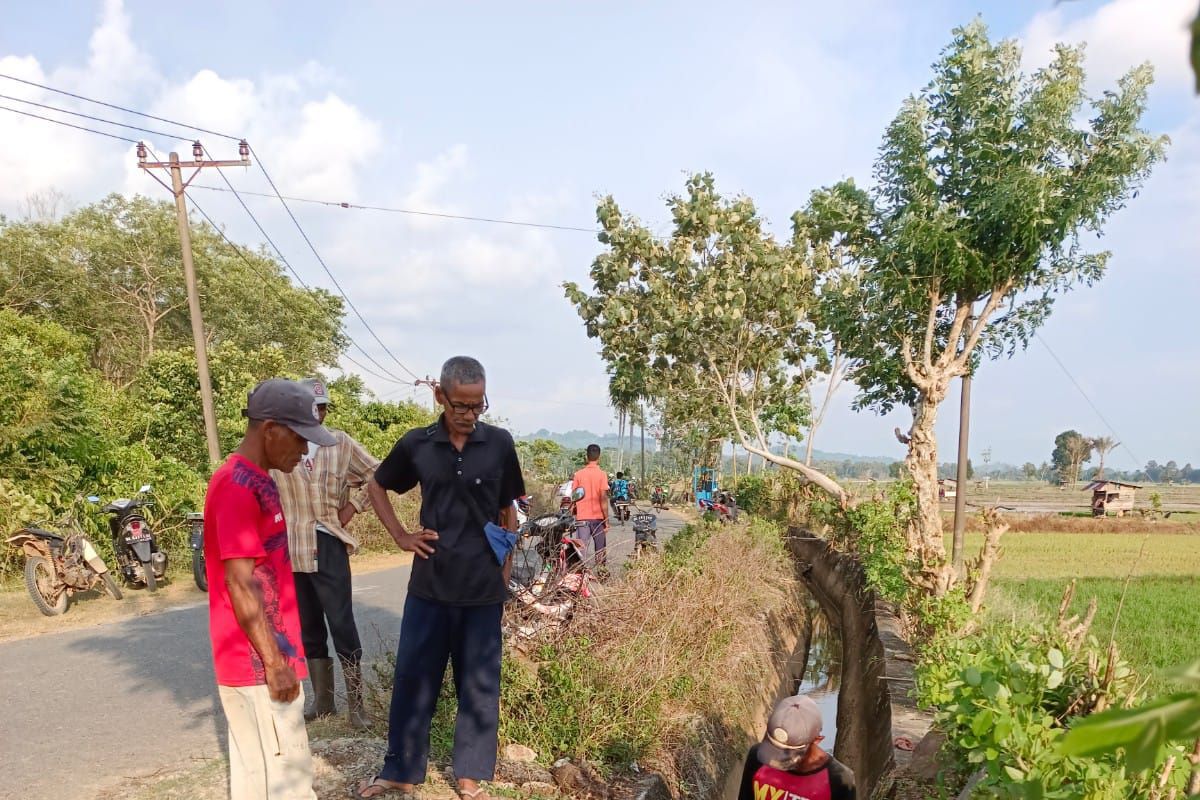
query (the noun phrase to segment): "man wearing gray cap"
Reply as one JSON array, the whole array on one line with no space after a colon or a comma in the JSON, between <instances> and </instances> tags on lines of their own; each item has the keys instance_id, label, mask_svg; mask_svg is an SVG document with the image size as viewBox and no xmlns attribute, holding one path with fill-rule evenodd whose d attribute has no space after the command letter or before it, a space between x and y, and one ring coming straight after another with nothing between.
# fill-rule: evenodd
<instances>
[{"instance_id":1,"label":"man wearing gray cap","mask_svg":"<svg viewBox=\"0 0 1200 800\"><path fill-rule=\"evenodd\" d=\"M746 759L738 800L856 800L854 772L820 748L822 724L820 709L810 697L798 695L785 698L776 705L768 721L766 734L761 742L750 749Z\"/></svg>"},{"instance_id":2,"label":"man wearing gray cap","mask_svg":"<svg viewBox=\"0 0 1200 800\"><path fill-rule=\"evenodd\" d=\"M268 471L289 472L298 465L310 442L327 447L337 441L320 423L313 391L297 382L272 378L259 384L250 394L243 415L249 420L241 444L213 474L206 494L204 514L206 566L209 586L210 633L219 697L229 725L230 800L314 800L312 762L303 716L302 680L307 673L288 546L288 532L277 488Z\"/></svg>"},{"instance_id":3,"label":"man wearing gray cap","mask_svg":"<svg viewBox=\"0 0 1200 800\"><path fill-rule=\"evenodd\" d=\"M334 668L327 641L331 637L342 668L350 725L360 730L370 726L363 707L362 648L353 613L350 558L359 543L346 527L354 516L370 504L364 488L380 462L343 430L329 429L337 441L333 446L319 447L311 442L300 466L289 472L272 470L288 525L289 549L297 594L303 643L314 697L312 708L305 711L306 720L335 713ZM320 421L324 423L330 400L323 381L310 379L301 382L313 392Z\"/></svg>"}]
</instances>

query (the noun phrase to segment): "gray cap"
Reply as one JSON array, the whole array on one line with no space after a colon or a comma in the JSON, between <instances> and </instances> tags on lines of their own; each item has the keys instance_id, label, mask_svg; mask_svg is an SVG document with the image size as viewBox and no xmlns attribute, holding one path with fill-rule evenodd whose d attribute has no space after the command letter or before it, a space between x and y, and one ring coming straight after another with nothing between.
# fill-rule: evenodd
<instances>
[{"instance_id":1,"label":"gray cap","mask_svg":"<svg viewBox=\"0 0 1200 800\"><path fill-rule=\"evenodd\" d=\"M319 378L310 378L299 382L311 390L314 394L315 402L319 405L328 405L330 401L325 385Z\"/></svg>"},{"instance_id":2,"label":"gray cap","mask_svg":"<svg viewBox=\"0 0 1200 800\"><path fill-rule=\"evenodd\" d=\"M822 721L820 709L812 699L806 696L796 695L781 700L775 707L768 721L766 735L758 747L757 756L762 763L788 761L803 753L811 743L821 735Z\"/></svg>"},{"instance_id":3,"label":"gray cap","mask_svg":"<svg viewBox=\"0 0 1200 800\"><path fill-rule=\"evenodd\" d=\"M247 405L242 414L248 419L261 421L270 420L283 424L303 438L320 446L333 446L337 441L332 433L319 423L316 399L312 390L299 382L274 377L260 383L249 393Z\"/></svg>"}]
</instances>

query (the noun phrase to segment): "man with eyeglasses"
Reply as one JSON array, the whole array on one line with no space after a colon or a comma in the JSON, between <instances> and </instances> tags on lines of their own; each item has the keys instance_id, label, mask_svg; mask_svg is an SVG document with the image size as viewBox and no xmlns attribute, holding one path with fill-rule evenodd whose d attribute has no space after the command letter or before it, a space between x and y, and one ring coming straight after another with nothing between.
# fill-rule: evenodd
<instances>
[{"instance_id":1,"label":"man with eyeglasses","mask_svg":"<svg viewBox=\"0 0 1200 800\"><path fill-rule=\"evenodd\" d=\"M399 547L415 555L400 631L389 720L388 747L381 773L358 786L355 797L412 796L426 777L430 728L447 662L452 664L458 707L452 765L461 795L468 800L487 798L478 782L492 779L496 762L501 656L501 616L512 555L501 565L484 528L495 521L510 531L517 529L513 501L526 493L512 435L479 419L487 409L486 375L480 362L461 355L444 364L434 395L444 411L434 425L406 432L378 468L367 488L374 510ZM421 490L420 530L408 531L398 520L386 493L404 493L419 485Z\"/></svg>"},{"instance_id":2,"label":"man with eyeglasses","mask_svg":"<svg viewBox=\"0 0 1200 800\"><path fill-rule=\"evenodd\" d=\"M856 800L856 786L853 772L821 748L822 715L819 708L811 698L800 694L782 699L772 711L763 740L750 749L745 762L738 800L773 800L777 798L804 798L808 800Z\"/></svg>"}]
</instances>

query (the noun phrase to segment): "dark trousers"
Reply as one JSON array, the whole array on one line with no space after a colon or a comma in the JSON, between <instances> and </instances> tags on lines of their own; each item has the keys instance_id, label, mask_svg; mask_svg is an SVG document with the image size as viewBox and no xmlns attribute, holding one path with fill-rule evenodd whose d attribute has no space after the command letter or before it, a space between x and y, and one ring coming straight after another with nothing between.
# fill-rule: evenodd
<instances>
[{"instance_id":1,"label":"dark trousers","mask_svg":"<svg viewBox=\"0 0 1200 800\"><path fill-rule=\"evenodd\" d=\"M353 613L349 554L345 544L335 536L317 529L317 573L294 573L294 578L301 629L301 635L306 657L320 659L329 658L328 640L332 634L335 652L343 660L357 661L361 659L362 648Z\"/></svg>"},{"instance_id":2,"label":"dark trousers","mask_svg":"<svg viewBox=\"0 0 1200 800\"><path fill-rule=\"evenodd\" d=\"M450 606L409 595L405 604L398 647L389 720L388 749L379 777L389 781L418 784L425 780L429 751L430 729L448 659L451 663L458 706L454 735L453 772L457 779L489 780L493 777L497 755L501 649L501 603L470 607Z\"/></svg>"}]
</instances>

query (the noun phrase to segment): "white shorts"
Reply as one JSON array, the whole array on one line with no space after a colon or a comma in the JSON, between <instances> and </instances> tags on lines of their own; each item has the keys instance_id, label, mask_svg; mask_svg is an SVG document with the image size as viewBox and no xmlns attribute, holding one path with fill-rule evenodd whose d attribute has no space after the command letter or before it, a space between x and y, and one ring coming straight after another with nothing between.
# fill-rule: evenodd
<instances>
[{"instance_id":1,"label":"white shorts","mask_svg":"<svg viewBox=\"0 0 1200 800\"><path fill-rule=\"evenodd\" d=\"M304 698L303 687L297 698L289 704L271 700L267 685L242 687L218 686L220 700L228 722L229 734L230 800L317 800L313 788L313 766L303 714Z\"/></svg>"}]
</instances>

